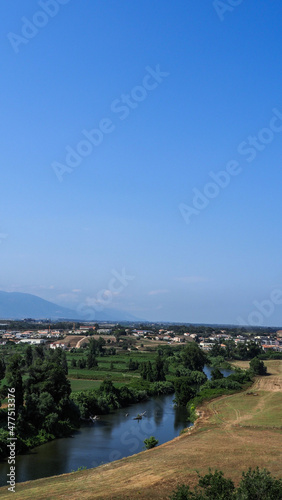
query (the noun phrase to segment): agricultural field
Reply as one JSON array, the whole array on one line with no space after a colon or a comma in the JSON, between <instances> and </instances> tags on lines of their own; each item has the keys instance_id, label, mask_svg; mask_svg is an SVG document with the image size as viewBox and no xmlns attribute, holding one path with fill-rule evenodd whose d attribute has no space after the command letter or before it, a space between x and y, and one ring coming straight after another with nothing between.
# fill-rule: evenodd
<instances>
[{"instance_id":1,"label":"agricultural field","mask_svg":"<svg viewBox=\"0 0 282 500\"><path fill-rule=\"evenodd\" d=\"M70 380L72 392L82 391L87 390L95 389L99 388L100 384L100 381L91 380L69 379Z\"/></svg>"},{"instance_id":2,"label":"agricultural field","mask_svg":"<svg viewBox=\"0 0 282 500\"><path fill-rule=\"evenodd\" d=\"M72 392L83 391L88 390L97 389L100 387L102 380L98 380L80 379L68 379L70 380ZM119 382L119 381L113 383L118 388L124 385L124 381Z\"/></svg>"},{"instance_id":3,"label":"agricultural field","mask_svg":"<svg viewBox=\"0 0 282 500\"><path fill-rule=\"evenodd\" d=\"M72 367L71 362L74 358L78 364L79 359L80 360L87 357L87 351L80 349L73 353L69 352L67 354L68 368L68 378L71 380L72 390L84 390L92 388L91 381L95 381L95 388L99 387L100 383L106 378L110 377L114 383L127 384L141 377L138 371L139 370L129 371L128 366L130 360L140 363L150 361L152 362L156 356L156 351L141 352L137 351L126 352L118 350L116 354L108 356L98 356L96 359L98 366L90 369L85 368L81 369L77 367ZM81 384L75 384L74 379L80 380ZM82 383L83 380L85 384Z\"/></svg>"},{"instance_id":4,"label":"agricultural field","mask_svg":"<svg viewBox=\"0 0 282 500\"><path fill-rule=\"evenodd\" d=\"M269 375L265 377L257 377L253 386L240 394L220 397L203 405L198 409L199 417L194 427L174 440L152 449L124 459L92 469L50 478L38 480L17 485L13 498L22 500L73 499L79 498L83 500L98 499L102 500L143 499L166 499L179 483L185 483L193 486L198 482L197 471L202 475L207 473L209 468L222 470L224 474L238 484L242 472L251 467L267 468L274 476L281 477L281 460L282 438L281 425L282 387L282 361L265 361ZM0 488L0 494L3 500L10 498L6 488ZM259 393L255 396L246 392Z\"/></svg>"}]
</instances>

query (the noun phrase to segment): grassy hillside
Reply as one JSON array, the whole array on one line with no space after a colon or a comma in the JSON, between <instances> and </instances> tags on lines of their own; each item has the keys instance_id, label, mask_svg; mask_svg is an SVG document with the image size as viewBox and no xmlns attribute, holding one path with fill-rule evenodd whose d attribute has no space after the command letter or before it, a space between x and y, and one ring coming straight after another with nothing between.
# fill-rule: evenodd
<instances>
[{"instance_id":1,"label":"grassy hillside","mask_svg":"<svg viewBox=\"0 0 282 500\"><path fill-rule=\"evenodd\" d=\"M206 473L209 467L222 469L226 476L238 483L242 471L254 466L265 467L276 476L281 477L281 460L282 438L281 428L282 386L282 361L266 361L270 376L257 378L254 385L244 393L228 396L224 396L205 405L200 410L200 416L194 429L170 442L153 449L98 468L30 482L18 484L13 498L22 500L89 499L166 499L179 482L184 482L194 485L197 481L197 470L202 474ZM3 500L10 498L10 494L4 486L0 491L0 495ZM246 392L253 392L255 396Z\"/></svg>"}]
</instances>

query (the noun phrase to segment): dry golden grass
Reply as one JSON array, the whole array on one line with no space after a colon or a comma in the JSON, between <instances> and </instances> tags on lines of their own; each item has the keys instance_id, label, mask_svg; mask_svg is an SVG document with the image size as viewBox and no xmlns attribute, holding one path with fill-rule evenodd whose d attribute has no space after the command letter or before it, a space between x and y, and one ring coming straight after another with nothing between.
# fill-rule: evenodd
<instances>
[{"instance_id":1,"label":"dry golden grass","mask_svg":"<svg viewBox=\"0 0 282 500\"><path fill-rule=\"evenodd\" d=\"M56 340L55 343L58 344L63 344L67 345L70 344L70 347L76 347L77 343L83 339L83 338L87 338L82 335L69 335L64 338L65 339Z\"/></svg>"},{"instance_id":2,"label":"dry golden grass","mask_svg":"<svg viewBox=\"0 0 282 500\"><path fill-rule=\"evenodd\" d=\"M256 417L255 406L260 397L247 396L242 393L229 396L224 396L205 405L200 409L200 417L192 430L170 442L156 448L122 460L94 469L20 484L16 486L16 493L12 496L15 500L88 499L116 500L121 499L166 499L177 484L183 482L193 485L197 482L197 470L202 474L206 473L209 467L223 470L226 476L238 483L242 471L252 467L265 467L275 475L281 478L281 458L282 442L280 428L247 423L247 418L239 420L239 417ZM264 379L258 378L251 390L264 384L262 398L273 395L278 399L282 393L276 390L277 379L281 383L282 361L268 361L267 365L270 376ZM262 406L260 413L261 418L266 411L272 413L275 422L277 409L281 407L281 398L280 404L271 408L266 404ZM10 498L7 488L0 488L0 495L3 500ZM238 417L239 403L243 399L243 410Z\"/></svg>"}]
</instances>

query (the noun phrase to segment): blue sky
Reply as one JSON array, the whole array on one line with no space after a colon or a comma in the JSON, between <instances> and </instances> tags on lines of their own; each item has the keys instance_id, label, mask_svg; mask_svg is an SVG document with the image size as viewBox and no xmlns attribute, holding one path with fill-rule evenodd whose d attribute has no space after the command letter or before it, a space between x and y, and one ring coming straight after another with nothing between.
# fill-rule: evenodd
<instances>
[{"instance_id":1,"label":"blue sky","mask_svg":"<svg viewBox=\"0 0 282 500\"><path fill-rule=\"evenodd\" d=\"M282 300L273 302L273 291L282 289L281 248L281 144L282 134L281 59L281 3L251 1L189 2L185 0L137 1L60 0L25 1L15 0L3 6L1 29L1 147L0 251L2 266L0 289L33 293L41 297L75 309L100 305L126 311L146 320L237 324L241 317L247 324L282 325ZM124 272L131 278L112 288L113 275ZM222 172L227 187L215 183L209 172ZM90 154L74 158L66 158L68 148ZM80 142L87 139L83 132L94 130L94 144Z\"/></svg>"}]
</instances>

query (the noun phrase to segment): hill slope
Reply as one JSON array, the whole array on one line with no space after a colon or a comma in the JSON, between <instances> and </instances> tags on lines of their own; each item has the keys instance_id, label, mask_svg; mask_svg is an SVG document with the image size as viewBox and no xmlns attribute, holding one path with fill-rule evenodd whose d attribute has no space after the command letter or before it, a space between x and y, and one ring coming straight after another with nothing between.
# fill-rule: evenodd
<instances>
[{"instance_id":1,"label":"hill slope","mask_svg":"<svg viewBox=\"0 0 282 500\"><path fill-rule=\"evenodd\" d=\"M59 319L76 320L80 320L115 321L119 321L123 320L134 321L138 319L123 311L116 311L113 309L106 309L100 312L95 312L94 309L92 315L86 310L86 314L63 307L34 295L25 293L0 291L0 319L22 319L26 318L41 319L50 319L55 320Z\"/></svg>"},{"instance_id":2,"label":"hill slope","mask_svg":"<svg viewBox=\"0 0 282 500\"><path fill-rule=\"evenodd\" d=\"M258 377L253 388L258 392L258 397L248 396L245 392L219 398L203 406L196 426L186 434L158 447L112 463L106 464L94 469L18 484L13 499L28 500L92 499L128 499L132 500L137 499L167 499L177 484L185 482L192 486L198 482L197 473L206 474L209 468L221 470L237 484L241 477L241 473L251 467L267 468L274 476L281 477L281 452L282 444L281 421L282 392L277 390L278 385L282 388L282 361L267 361L269 376L264 378ZM0 495L3 500L11 498L6 486L0 489ZM269 398L273 399L273 404L269 406Z\"/></svg>"}]
</instances>

